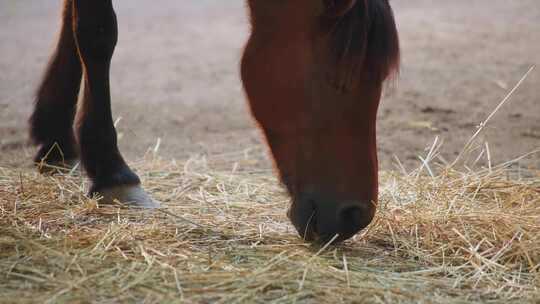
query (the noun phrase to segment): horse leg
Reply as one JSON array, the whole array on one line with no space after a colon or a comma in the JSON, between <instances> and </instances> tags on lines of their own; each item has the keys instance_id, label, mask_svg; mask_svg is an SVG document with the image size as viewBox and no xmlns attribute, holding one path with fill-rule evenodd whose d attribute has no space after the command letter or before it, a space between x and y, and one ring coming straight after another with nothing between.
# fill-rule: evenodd
<instances>
[{"instance_id":1,"label":"horse leg","mask_svg":"<svg viewBox=\"0 0 540 304\"><path fill-rule=\"evenodd\" d=\"M139 207L152 208L160 206L142 190L138 176L129 168L121 155L117 146L117 137L112 118L109 75L111 60L117 40L117 23L111 0L74 0L73 21L73 26L76 45L83 65L84 87L82 102L77 118L77 133L80 146L81 161L91 181L90 194L98 194L103 197L102 201L109 202L116 200Z\"/></svg>"},{"instance_id":2,"label":"horse leg","mask_svg":"<svg viewBox=\"0 0 540 304\"><path fill-rule=\"evenodd\" d=\"M61 165L73 161L77 158L77 151L73 131L73 122L76 111L76 106L82 75L82 68L75 44L72 29L72 0L65 0L63 6L62 25L56 48L47 67L44 77L38 89L33 113L30 119L30 136L39 147L34 159L37 164ZM40 166L40 170L48 168L44 166Z\"/></svg>"}]
</instances>

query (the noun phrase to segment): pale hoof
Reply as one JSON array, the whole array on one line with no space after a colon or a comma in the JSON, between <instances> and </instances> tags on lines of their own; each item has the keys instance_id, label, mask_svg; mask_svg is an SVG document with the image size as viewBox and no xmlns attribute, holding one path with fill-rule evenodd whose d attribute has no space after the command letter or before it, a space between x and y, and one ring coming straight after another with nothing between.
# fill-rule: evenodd
<instances>
[{"instance_id":1,"label":"pale hoof","mask_svg":"<svg viewBox=\"0 0 540 304\"><path fill-rule=\"evenodd\" d=\"M109 204L113 203L117 201L131 207L149 209L155 209L160 207L160 203L154 200L138 185L127 185L125 186L121 186L100 190L99 193L102 197L98 202L105 204Z\"/></svg>"}]
</instances>

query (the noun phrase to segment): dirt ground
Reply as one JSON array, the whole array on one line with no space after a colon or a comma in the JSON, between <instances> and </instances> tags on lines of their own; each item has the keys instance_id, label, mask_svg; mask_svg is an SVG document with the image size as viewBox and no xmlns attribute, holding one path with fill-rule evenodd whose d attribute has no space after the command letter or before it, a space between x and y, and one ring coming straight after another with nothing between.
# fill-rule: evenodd
<instances>
[{"instance_id":1,"label":"dirt ground","mask_svg":"<svg viewBox=\"0 0 540 304\"><path fill-rule=\"evenodd\" d=\"M160 154L167 158L183 159L198 153L227 153L260 145L260 135L248 113L238 74L238 63L248 29L243 0L160 0L158 6L154 0L115 1L120 24L120 38L112 68L112 92L115 116L120 119L118 129L121 136L121 149L130 161L141 157L161 139ZM491 112L531 65L540 63L540 6L537 0L464 0L444 1L422 0L393 0L393 4L400 31L403 50L403 64L399 79L386 93L379 115L379 145L381 165L387 169L393 168L395 155L410 169L419 163L418 158L437 136L445 143L442 149L444 158L452 160L483 119ZM0 166L28 166L33 150L27 139L27 119L31 110L33 95L51 50L58 27L60 1L37 1L0 0ZM479 143L489 142L492 162L498 163L540 148L540 67L538 67L488 125ZM521 163L525 166L540 168L540 157L536 155Z\"/></svg>"}]
</instances>

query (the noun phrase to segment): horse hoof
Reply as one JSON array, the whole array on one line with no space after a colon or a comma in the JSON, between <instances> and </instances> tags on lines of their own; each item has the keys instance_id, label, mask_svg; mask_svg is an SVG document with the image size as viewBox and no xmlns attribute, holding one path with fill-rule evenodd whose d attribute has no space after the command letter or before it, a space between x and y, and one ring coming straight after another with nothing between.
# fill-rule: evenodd
<instances>
[{"instance_id":1,"label":"horse hoof","mask_svg":"<svg viewBox=\"0 0 540 304\"><path fill-rule=\"evenodd\" d=\"M105 204L109 204L113 203L117 201L131 207L149 209L155 209L160 207L160 203L154 200L143 190L141 186L137 185L124 185L101 190L100 189L99 193L102 197L99 202Z\"/></svg>"}]
</instances>

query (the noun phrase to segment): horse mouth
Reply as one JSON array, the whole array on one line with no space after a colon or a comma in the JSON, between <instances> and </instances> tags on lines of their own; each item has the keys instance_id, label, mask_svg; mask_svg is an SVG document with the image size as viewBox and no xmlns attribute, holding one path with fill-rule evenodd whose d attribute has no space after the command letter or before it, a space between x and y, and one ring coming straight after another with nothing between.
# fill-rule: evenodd
<instances>
[{"instance_id":1,"label":"horse mouth","mask_svg":"<svg viewBox=\"0 0 540 304\"><path fill-rule=\"evenodd\" d=\"M313 201L304 201L304 205L300 206L295 206L294 203L288 211L288 216L301 238L305 241L317 243L323 245L330 243L334 244L339 243L351 237L361 229L346 229L342 226L346 224L339 221L341 220L337 218L329 220L328 215L320 212L324 212L324 210L319 210ZM354 227L363 227L367 225L356 225L355 223Z\"/></svg>"},{"instance_id":2,"label":"horse mouth","mask_svg":"<svg viewBox=\"0 0 540 304\"><path fill-rule=\"evenodd\" d=\"M320 233L317 228L316 215L316 211L314 211L310 217L304 229L304 233L302 235L302 239L306 241L315 242L321 245L325 245L328 243L336 244L344 239L338 234L324 233Z\"/></svg>"},{"instance_id":3,"label":"horse mouth","mask_svg":"<svg viewBox=\"0 0 540 304\"><path fill-rule=\"evenodd\" d=\"M328 234L330 233L321 233L318 228L317 217L317 210L313 204L312 211L308 215L304 215L303 220L300 221L300 223L295 223L293 220L293 224L297 230L300 236L304 241L315 242L325 244L330 241L336 242L339 238L339 236ZM292 221L292 210L289 210L288 216Z\"/></svg>"},{"instance_id":4,"label":"horse mouth","mask_svg":"<svg viewBox=\"0 0 540 304\"><path fill-rule=\"evenodd\" d=\"M293 200L292 204L287 213L287 216L293 225L296 229L299 235L303 240L308 241L314 241L318 239L317 226L317 211L314 204L310 204L309 208L302 210L298 210L295 205L295 204L299 202Z\"/></svg>"},{"instance_id":5,"label":"horse mouth","mask_svg":"<svg viewBox=\"0 0 540 304\"><path fill-rule=\"evenodd\" d=\"M303 230L304 230L302 237L305 241L312 241L318 239L318 234L316 230L316 224L317 226L316 219L316 210L314 209L307 221L307 222Z\"/></svg>"}]
</instances>

